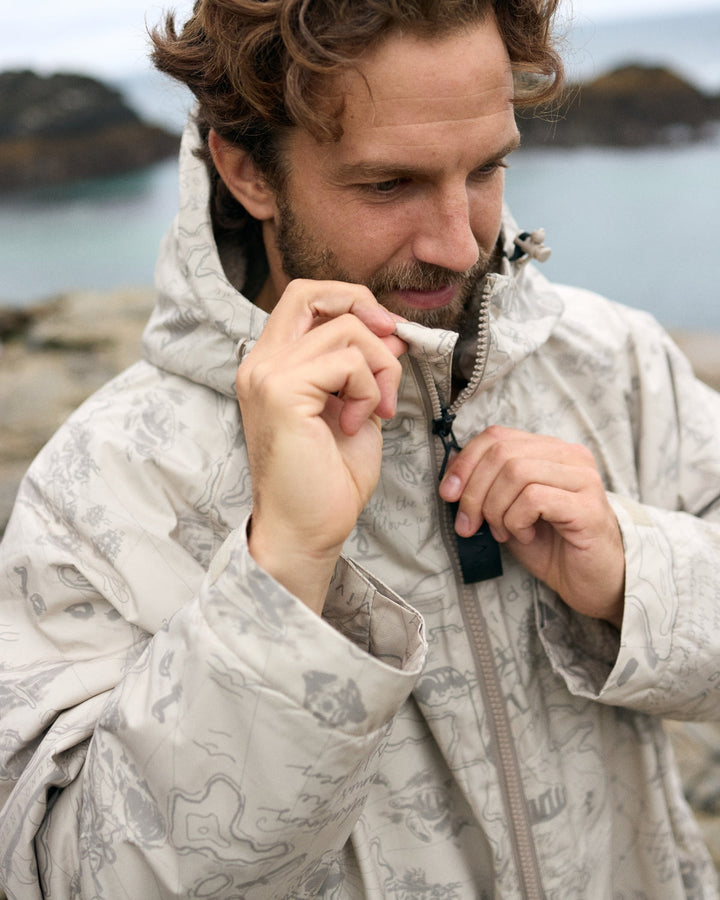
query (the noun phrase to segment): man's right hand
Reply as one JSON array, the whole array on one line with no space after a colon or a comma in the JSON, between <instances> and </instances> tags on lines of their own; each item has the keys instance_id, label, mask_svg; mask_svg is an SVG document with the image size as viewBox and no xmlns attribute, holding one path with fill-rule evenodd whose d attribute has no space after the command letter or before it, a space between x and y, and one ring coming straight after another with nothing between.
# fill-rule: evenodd
<instances>
[{"instance_id":1,"label":"man's right hand","mask_svg":"<svg viewBox=\"0 0 720 900\"><path fill-rule=\"evenodd\" d=\"M276 305L257 344L239 366L235 385L242 414L253 485L253 509L249 539L250 553L265 570L319 614L322 610L327 588L343 544L374 489L379 476L382 446L380 419L394 415L401 368L397 359L407 348L394 334L395 320L365 287L341 282L300 280L291 282Z\"/></svg>"}]
</instances>

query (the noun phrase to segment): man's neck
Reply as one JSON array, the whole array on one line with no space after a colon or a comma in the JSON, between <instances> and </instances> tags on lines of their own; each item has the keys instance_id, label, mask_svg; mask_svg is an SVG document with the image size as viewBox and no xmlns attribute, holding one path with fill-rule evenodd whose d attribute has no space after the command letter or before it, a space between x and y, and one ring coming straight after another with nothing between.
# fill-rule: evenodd
<instances>
[{"instance_id":1,"label":"man's neck","mask_svg":"<svg viewBox=\"0 0 720 900\"><path fill-rule=\"evenodd\" d=\"M276 305L278 299L273 282L272 278L269 274L259 293L254 299L254 304L267 313L271 313Z\"/></svg>"}]
</instances>

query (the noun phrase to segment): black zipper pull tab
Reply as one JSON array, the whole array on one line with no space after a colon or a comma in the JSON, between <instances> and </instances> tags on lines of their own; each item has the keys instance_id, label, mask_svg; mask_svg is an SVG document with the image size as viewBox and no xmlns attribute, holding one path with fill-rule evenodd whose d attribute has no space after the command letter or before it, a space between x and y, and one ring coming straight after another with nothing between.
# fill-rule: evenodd
<instances>
[{"instance_id":1,"label":"black zipper pull tab","mask_svg":"<svg viewBox=\"0 0 720 900\"><path fill-rule=\"evenodd\" d=\"M441 411L441 416L433 421L433 434L438 435L440 437L445 453L440 469L439 476L439 481L443 478L449 461L450 455L453 450L458 451L461 449L452 430L452 425L455 419L455 415L450 413L444 407Z\"/></svg>"},{"instance_id":2,"label":"black zipper pull tab","mask_svg":"<svg viewBox=\"0 0 720 900\"><path fill-rule=\"evenodd\" d=\"M470 584L498 577L503 574L502 562L499 544L493 536L487 523L483 522L479 530L469 538L455 534L464 584ZM433 433L439 436L444 448L444 457L440 468L439 481L443 478L452 452L461 449L453 432L452 427L456 416L443 407L440 417L433 421ZM455 502L450 504L454 523L460 503Z\"/></svg>"}]
</instances>

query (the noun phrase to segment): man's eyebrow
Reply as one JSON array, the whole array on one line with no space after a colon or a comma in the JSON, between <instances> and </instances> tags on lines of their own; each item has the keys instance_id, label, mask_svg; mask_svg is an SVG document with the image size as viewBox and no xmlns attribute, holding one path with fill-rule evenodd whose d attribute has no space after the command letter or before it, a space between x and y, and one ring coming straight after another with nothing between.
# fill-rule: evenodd
<instances>
[{"instance_id":1,"label":"man's eyebrow","mask_svg":"<svg viewBox=\"0 0 720 900\"><path fill-rule=\"evenodd\" d=\"M519 149L521 145L521 137L520 133L516 133L512 140L501 149L499 154L493 158L497 159L501 159Z\"/></svg>"},{"instance_id":2,"label":"man's eyebrow","mask_svg":"<svg viewBox=\"0 0 720 900\"><path fill-rule=\"evenodd\" d=\"M376 161L360 161L356 163L344 163L339 166L335 174L338 180L349 181L356 179L371 181L380 181L398 178L413 178L426 177L433 170L396 162ZM479 162L475 168L479 168L504 158L519 148L521 142L519 134L496 152L489 154L483 161Z\"/></svg>"}]
</instances>

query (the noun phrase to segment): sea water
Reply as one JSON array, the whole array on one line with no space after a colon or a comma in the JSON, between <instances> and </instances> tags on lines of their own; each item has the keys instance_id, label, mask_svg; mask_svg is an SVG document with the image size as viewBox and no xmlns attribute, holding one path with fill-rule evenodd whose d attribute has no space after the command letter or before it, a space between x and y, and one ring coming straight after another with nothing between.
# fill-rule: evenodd
<instances>
[{"instance_id":1,"label":"sea water","mask_svg":"<svg viewBox=\"0 0 720 900\"><path fill-rule=\"evenodd\" d=\"M587 148L567 150L521 150L510 159L506 196L521 229L545 228L553 254L543 271L554 280L586 287L651 312L666 326L720 332L720 132L703 144L631 150ZM177 163L172 160L134 174L58 188L37 189L0 198L0 304L23 305L73 289L98 289L151 284L158 245L178 208ZM593 26L579 21L567 52L572 72L585 77L632 59L669 65L705 89L720 92L720 13ZM130 100L146 116L177 128L186 114L188 102L151 74L124 87Z\"/></svg>"}]
</instances>

